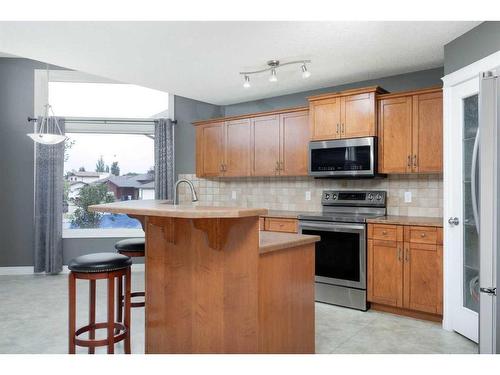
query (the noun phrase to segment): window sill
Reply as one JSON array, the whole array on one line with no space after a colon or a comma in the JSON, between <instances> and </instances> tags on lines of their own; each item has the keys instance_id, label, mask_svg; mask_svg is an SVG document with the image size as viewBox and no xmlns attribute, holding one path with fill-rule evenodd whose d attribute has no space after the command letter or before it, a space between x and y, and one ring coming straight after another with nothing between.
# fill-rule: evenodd
<instances>
[{"instance_id":1,"label":"window sill","mask_svg":"<svg viewBox=\"0 0 500 375\"><path fill-rule=\"evenodd\" d=\"M126 237L124 238L135 237L144 237L144 231L141 229L63 229L62 236L63 239L70 238L119 238Z\"/></svg>"}]
</instances>

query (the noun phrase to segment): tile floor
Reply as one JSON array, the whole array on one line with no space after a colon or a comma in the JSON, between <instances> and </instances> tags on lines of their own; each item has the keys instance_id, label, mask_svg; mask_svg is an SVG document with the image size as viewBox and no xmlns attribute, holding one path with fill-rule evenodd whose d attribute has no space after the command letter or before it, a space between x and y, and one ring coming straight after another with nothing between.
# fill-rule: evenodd
<instances>
[{"instance_id":1,"label":"tile floor","mask_svg":"<svg viewBox=\"0 0 500 375\"><path fill-rule=\"evenodd\" d=\"M316 353L477 353L477 345L456 333L444 331L438 324L372 311L362 312L319 303L316 306ZM53 276L37 276L33 275L11 276L0 276L0 354L13 353L67 353L67 274ZM144 353L144 309L133 309L132 320L132 353ZM88 295L86 282L80 281L77 287L79 300L78 307L79 325L84 325L87 318ZM97 319L105 320L105 283L98 283L98 307L103 306L97 313ZM133 272L133 289L140 290L144 285L142 272ZM117 345L116 352L124 352L121 343ZM80 348L78 352L84 353L86 349ZM106 352L103 347L98 352Z\"/></svg>"}]
</instances>

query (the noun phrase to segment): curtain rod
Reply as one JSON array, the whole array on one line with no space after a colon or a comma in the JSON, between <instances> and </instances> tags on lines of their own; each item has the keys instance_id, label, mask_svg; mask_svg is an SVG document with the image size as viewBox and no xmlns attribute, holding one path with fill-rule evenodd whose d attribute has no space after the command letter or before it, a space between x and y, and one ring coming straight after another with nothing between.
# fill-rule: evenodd
<instances>
[{"instance_id":1,"label":"curtain rod","mask_svg":"<svg viewBox=\"0 0 500 375\"><path fill-rule=\"evenodd\" d=\"M149 118L145 119L135 118L102 118L94 117L96 118L86 117L66 117L65 120L66 123L89 123L93 122L106 124L110 123L154 123L159 119L153 119ZM28 122L32 122L38 119L33 117L28 117ZM177 124L177 120L172 120L172 124Z\"/></svg>"}]
</instances>

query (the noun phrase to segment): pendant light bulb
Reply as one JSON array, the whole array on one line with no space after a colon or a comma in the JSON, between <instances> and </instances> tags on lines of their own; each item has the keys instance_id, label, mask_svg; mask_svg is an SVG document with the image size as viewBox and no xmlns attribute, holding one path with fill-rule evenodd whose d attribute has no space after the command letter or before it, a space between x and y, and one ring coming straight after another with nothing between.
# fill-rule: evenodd
<instances>
[{"instance_id":1,"label":"pendant light bulb","mask_svg":"<svg viewBox=\"0 0 500 375\"><path fill-rule=\"evenodd\" d=\"M278 80L276 72L275 68L271 69L271 74L269 78L269 81L272 82L277 82Z\"/></svg>"},{"instance_id":2,"label":"pendant light bulb","mask_svg":"<svg viewBox=\"0 0 500 375\"><path fill-rule=\"evenodd\" d=\"M251 86L250 81L250 77L247 75L244 76L244 80L243 87L246 88L250 88Z\"/></svg>"},{"instance_id":3,"label":"pendant light bulb","mask_svg":"<svg viewBox=\"0 0 500 375\"><path fill-rule=\"evenodd\" d=\"M301 68L302 74L302 78L306 79L310 77L311 75L311 74L307 69L306 65L304 64L302 64Z\"/></svg>"}]
</instances>

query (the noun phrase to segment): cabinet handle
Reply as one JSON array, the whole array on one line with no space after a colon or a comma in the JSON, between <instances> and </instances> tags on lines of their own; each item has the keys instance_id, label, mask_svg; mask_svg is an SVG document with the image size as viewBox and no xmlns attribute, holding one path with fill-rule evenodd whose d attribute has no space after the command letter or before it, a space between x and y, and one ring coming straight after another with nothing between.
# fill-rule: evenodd
<instances>
[{"instance_id":1,"label":"cabinet handle","mask_svg":"<svg viewBox=\"0 0 500 375\"><path fill-rule=\"evenodd\" d=\"M219 169L220 172L223 172L224 171L223 166L223 165L221 162Z\"/></svg>"},{"instance_id":2,"label":"cabinet handle","mask_svg":"<svg viewBox=\"0 0 500 375\"><path fill-rule=\"evenodd\" d=\"M413 166L416 167L417 167L417 157L416 153L413 157Z\"/></svg>"},{"instance_id":3,"label":"cabinet handle","mask_svg":"<svg viewBox=\"0 0 500 375\"><path fill-rule=\"evenodd\" d=\"M408 155L407 160L407 166L410 167L411 167L411 155Z\"/></svg>"},{"instance_id":4,"label":"cabinet handle","mask_svg":"<svg viewBox=\"0 0 500 375\"><path fill-rule=\"evenodd\" d=\"M339 131L339 125L337 122L336 127L336 132L338 135Z\"/></svg>"},{"instance_id":5,"label":"cabinet handle","mask_svg":"<svg viewBox=\"0 0 500 375\"><path fill-rule=\"evenodd\" d=\"M402 251L400 247L398 249L398 261L402 261Z\"/></svg>"},{"instance_id":6,"label":"cabinet handle","mask_svg":"<svg viewBox=\"0 0 500 375\"><path fill-rule=\"evenodd\" d=\"M421 237L423 238L427 235L425 233L421 233Z\"/></svg>"},{"instance_id":7,"label":"cabinet handle","mask_svg":"<svg viewBox=\"0 0 500 375\"><path fill-rule=\"evenodd\" d=\"M279 161L276 161L275 170L275 175L278 173L279 169Z\"/></svg>"},{"instance_id":8,"label":"cabinet handle","mask_svg":"<svg viewBox=\"0 0 500 375\"><path fill-rule=\"evenodd\" d=\"M283 161L280 161L279 164L279 170L282 171L284 170L283 163Z\"/></svg>"},{"instance_id":9,"label":"cabinet handle","mask_svg":"<svg viewBox=\"0 0 500 375\"><path fill-rule=\"evenodd\" d=\"M385 231L382 231L383 236L384 235L387 235L387 231L383 230Z\"/></svg>"},{"instance_id":10,"label":"cabinet handle","mask_svg":"<svg viewBox=\"0 0 500 375\"><path fill-rule=\"evenodd\" d=\"M409 250L407 247L405 250L405 261L408 262L409 260Z\"/></svg>"},{"instance_id":11,"label":"cabinet handle","mask_svg":"<svg viewBox=\"0 0 500 375\"><path fill-rule=\"evenodd\" d=\"M341 129L341 133L344 134L345 132L344 122L343 124L342 122Z\"/></svg>"}]
</instances>

